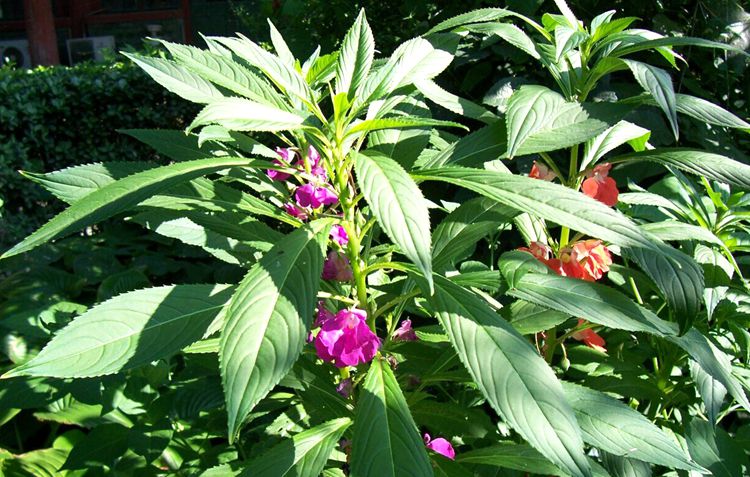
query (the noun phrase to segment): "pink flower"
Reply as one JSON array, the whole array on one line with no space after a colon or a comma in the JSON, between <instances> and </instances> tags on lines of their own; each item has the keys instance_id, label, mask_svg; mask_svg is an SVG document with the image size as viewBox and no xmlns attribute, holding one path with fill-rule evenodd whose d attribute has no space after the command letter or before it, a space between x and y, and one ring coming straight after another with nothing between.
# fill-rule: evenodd
<instances>
[{"instance_id":1,"label":"pink flower","mask_svg":"<svg viewBox=\"0 0 750 477\"><path fill-rule=\"evenodd\" d=\"M402 321L399 327L393 332L392 339L395 341L414 341L419 340L415 332L412 327L411 319L407 319Z\"/></svg>"},{"instance_id":2,"label":"pink flower","mask_svg":"<svg viewBox=\"0 0 750 477\"><path fill-rule=\"evenodd\" d=\"M340 246L346 246L349 240L348 235L346 231L343 226L339 225L334 225L331 230L330 234L330 238Z\"/></svg>"},{"instance_id":3,"label":"pink flower","mask_svg":"<svg viewBox=\"0 0 750 477\"><path fill-rule=\"evenodd\" d=\"M353 384L351 378L346 378L341 381L336 387L336 392L346 399L350 397L352 393L353 389Z\"/></svg>"},{"instance_id":4,"label":"pink flower","mask_svg":"<svg viewBox=\"0 0 750 477\"><path fill-rule=\"evenodd\" d=\"M312 207L314 210L324 205L331 205L337 203L338 199L337 195L326 187L319 187L309 183L301 186L296 190L295 197L298 205L302 207Z\"/></svg>"},{"instance_id":5,"label":"pink flower","mask_svg":"<svg viewBox=\"0 0 750 477\"><path fill-rule=\"evenodd\" d=\"M353 273L349 259L343 253L331 250L328 254L323 267L322 277L324 280L349 281L353 279Z\"/></svg>"},{"instance_id":6,"label":"pink flower","mask_svg":"<svg viewBox=\"0 0 750 477\"><path fill-rule=\"evenodd\" d=\"M579 341L583 341L588 346L602 352L606 352L606 343L604 339L590 328L588 328L583 330L575 332L570 336ZM586 321L582 319L578 319L578 327L586 323Z\"/></svg>"},{"instance_id":7,"label":"pink flower","mask_svg":"<svg viewBox=\"0 0 750 477\"><path fill-rule=\"evenodd\" d=\"M371 361L380 347L380 340L372 331L366 323L366 312L355 308L350 310L345 309L338 312L335 317L324 322L315 340L315 345L318 356L325 361L333 361L335 366L339 367L354 366Z\"/></svg>"},{"instance_id":8,"label":"pink flower","mask_svg":"<svg viewBox=\"0 0 750 477\"><path fill-rule=\"evenodd\" d=\"M543 164L538 164L535 160L532 167L528 177L546 181L550 181L554 180L557 176L553 171Z\"/></svg>"},{"instance_id":9,"label":"pink flower","mask_svg":"<svg viewBox=\"0 0 750 477\"><path fill-rule=\"evenodd\" d=\"M324 307L324 302L319 300L318 305L318 311L316 319L313 324L312 328L320 327L324 322L334 317L334 315ZM313 332L312 331L308 333L307 341L308 343L313 342L314 338Z\"/></svg>"},{"instance_id":10,"label":"pink flower","mask_svg":"<svg viewBox=\"0 0 750 477\"><path fill-rule=\"evenodd\" d=\"M453 460L455 459L455 452L450 442L443 438L431 439L429 434L425 433L423 437L426 447L431 450L446 457L447 458Z\"/></svg>"},{"instance_id":11,"label":"pink flower","mask_svg":"<svg viewBox=\"0 0 750 477\"><path fill-rule=\"evenodd\" d=\"M295 205L290 203L285 203L284 208L287 213L298 219L303 221L307 219L308 215L303 209L299 208Z\"/></svg>"},{"instance_id":12,"label":"pink flower","mask_svg":"<svg viewBox=\"0 0 750 477\"><path fill-rule=\"evenodd\" d=\"M592 171L587 174L587 178L582 185L582 190L584 194L597 200L610 207L617 204L619 193L616 183L608 174L612 166L610 163L596 165Z\"/></svg>"},{"instance_id":13,"label":"pink flower","mask_svg":"<svg viewBox=\"0 0 750 477\"><path fill-rule=\"evenodd\" d=\"M295 151L290 148L276 148L276 152L281 156L282 160L275 159L273 162L276 165L289 167L291 163L295 156ZM290 174L279 171L268 169L266 173L270 179L277 181L283 181L289 178Z\"/></svg>"},{"instance_id":14,"label":"pink flower","mask_svg":"<svg viewBox=\"0 0 750 477\"><path fill-rule=\"evenodd\" d=\"M321 164L321 158L317 150L311 145L308 149L308 153L306 159L309 165L310 169L310 173L315 176L319 179L323 181L327 181L327 175L325 169Z\"/></svg>"}]
</instances>

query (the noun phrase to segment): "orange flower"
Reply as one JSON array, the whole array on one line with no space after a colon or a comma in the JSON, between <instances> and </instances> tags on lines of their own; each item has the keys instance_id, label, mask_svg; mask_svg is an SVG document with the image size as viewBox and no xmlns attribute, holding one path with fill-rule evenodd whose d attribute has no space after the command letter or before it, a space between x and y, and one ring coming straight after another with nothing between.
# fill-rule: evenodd
<instances>
[{"instance_id":1,"label":"orange flower","mask_svg":"<svg viewBox=\"0 0 750 477\"><path fill-rule=\"evenodd\" d=\"M572 248L577 262L585 272L584 280L593 281L601 279L603 274L609 271L609 267L612 263L612 257L607 247L603 245L601 240L591 239L575 243Z\"/></svg>"},{"instance_id":2,"label":"orange flower","mask_svg":"<svg viewBox=\"0 0 750 477\"><path fill-rule=\"evenodd\" d=\"M586 345L592 348L602 352L606 352L606 343L604 339L590 328L589 328L573 333L571 337L579 341L583 341ZM578 326L580 326L586 323L584 319L579 319Z\"/></svg>"},{"instance_id":3,"label":"orange flower","mask_svg":"<svg viewBox=\"0 0 750 477\"><path fill-rule=\"evenodd\" d=\"M553 171L543 164L538 164L535 160L532 167L528 177L547 181L553 181L557 176Z\"/></svg>"},{"instance_id":4,"label":"orange flower","mask_svg":"<svg viewBox=\"0 0 750 477\"><path fill-rule=\"evenodd\" d=\"M601 202L608 206L612 207L617 203L619 194L616 183L608 174L612 166L608 163L598 165L591 171L587 173L587 179L583 181L582 190L584 194Z\"/></svg>"}]
</instances>

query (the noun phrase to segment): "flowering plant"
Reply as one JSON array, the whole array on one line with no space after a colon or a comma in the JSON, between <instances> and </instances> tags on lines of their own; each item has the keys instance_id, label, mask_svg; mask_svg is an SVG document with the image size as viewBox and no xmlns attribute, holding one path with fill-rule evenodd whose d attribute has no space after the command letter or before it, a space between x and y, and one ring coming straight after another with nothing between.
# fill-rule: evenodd
<instances>
[{"instance_id":1,"label":"flowering plant","mask_svg":"<svg viewBox=\"0 0 750 477\"><path fill-rule=\"evenodd\" d=\"M716 423L739 409L750 410L747 388L747 337L738 314L716 312L721 304L737 309L748 299L741 267L719 230L632 209L636 205L675 212L664 197L636 186L625 194L628 168L647 162L665 166L669 177L701 176L716 210L750 184L750 167L714 152L654 146L635 112L656 106L664 112L675 139L679 132L678 113L724 127L750 128L748 124L712 103L675 92L668 72L630 57L636 52L656 52L672 64L681 58L671 47L688 44L729 49L724 45L686 37L670 38L628 27L635 20L602 13L586 25L560 0L560 14L545 14L541 23L501 8L479 10L446 20L421 37L404 42L388 59L376 60L373 35L362 11L336 53L297 60L272 25L273 54L245 37L206 37L208 51L162 41L173 59L129 56L158 82L183 98L205 105L184 134L135 130L129 133L176 160L163 168L146 164L86 165L38 176L38 182L71 206L4 255L10 257L119 213L154 232L190 244L245 273L239 283L168 285L129 291L93 307L62 328L36 356L4 373L10 379L90 378L151 368L159 359L169 362L168 382L177 388L218 373L221 383L221 425L194 423L186 445L203 449L186 467L192 473L216 466L202 475L482 475L487 466L546 475L616 475L714 471L718 466L701 449L723 445L727 431L748 430L746 418L737 417L738 427L724 429ZM443 89L434 81L457 57L502 39L540 63L556 86L510 85L510 94L491 109ZM602 79L628 70L644 93L614 101L587 101ZM703 270L704 256L730 264L724 283ZM67 468L81 468L86 439L69 453ZM431 106L441 107L451 120L434 119ZM154 409L168 400L155 390Z\"/></svg>"}]
</instances>

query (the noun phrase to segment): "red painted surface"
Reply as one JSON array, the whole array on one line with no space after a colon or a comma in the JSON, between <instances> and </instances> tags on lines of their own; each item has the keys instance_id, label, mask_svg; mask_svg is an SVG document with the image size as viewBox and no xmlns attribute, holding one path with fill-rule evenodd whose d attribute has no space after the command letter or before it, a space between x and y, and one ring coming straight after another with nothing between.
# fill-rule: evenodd
<instances>
[{"instance_id":1,"label":"red painted surface","mask_svg":"<svg viewBox=\"0 0 750 477\"><path fill-rule=\"evenodd\" d=\"M51 0L24 0L24 11L26 23L26 29L32 62L35 65L50 65L59 64L59 58L53 13L52 10Z\"/></svg>"}]
</instances>

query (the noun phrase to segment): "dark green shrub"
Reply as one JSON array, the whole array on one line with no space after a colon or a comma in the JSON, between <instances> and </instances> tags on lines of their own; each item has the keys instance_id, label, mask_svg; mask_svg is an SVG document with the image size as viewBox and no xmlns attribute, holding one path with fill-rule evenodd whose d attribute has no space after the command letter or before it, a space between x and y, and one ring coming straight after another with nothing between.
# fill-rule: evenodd
<instances>
[{"instance_id":1,"label":"dark green shrub","mask_svg":"<svg viewBox=\"0 0 750 477\"><path fill-rule=\"evenodd\" d=\"M29 71L0 68L0 97L4 98L0 112L0 197L4 202L3 216L0 220L0 249L24 236L47 220L57 210L51 201L47 203L49 196L19 174L18 170L39 171L62 168L82 163L155 159L154 153L145 146L115 130L135 127L180 129L185 127L185 119L195 114L195 107L176 96L156 86L137 68L128 63L85 64L74 67L41 67Z\"/></svg>"}]
</instances>

